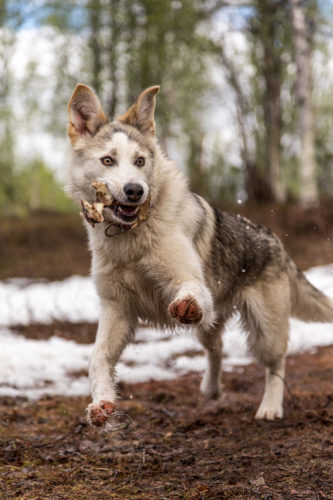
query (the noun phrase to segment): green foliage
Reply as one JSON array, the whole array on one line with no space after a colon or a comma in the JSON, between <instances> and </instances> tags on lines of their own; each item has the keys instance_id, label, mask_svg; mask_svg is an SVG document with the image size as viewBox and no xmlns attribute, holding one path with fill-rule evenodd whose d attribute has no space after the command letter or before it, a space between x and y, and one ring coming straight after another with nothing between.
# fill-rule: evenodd
<instances>
[{"instance_id":1,"label":"green foliage","mask_svg":"<svg viewBox=\"0 0 333 500\"><path fill-rule=\"evenodd\" d=\"M15 197L15 178L12 169L8 163L4 161L0 154L0 212L5 213L8 211L12 204Z\"/></svg>"},{"instance_id":2,"label":"green foliage","mask_svg":"<svg viewBox=\"0 0 333 500\"><path fill-rule=\"evenodd\" d=\"M200 145L203 132L200 118L204 110L206 97L212 90L213 86L207 79L209 64L208 40L200 34L199 27L205 17L202 10L202 2L187 0L181 2L141 0L136 2L126 1L125 11L129 24L127 28L127 45L126 54L127 58L126 73L127 105L131 104L142 89L153 84L161 84L161 92L156 112L158 134L162 139L162 145L167 149L169 139L176 139L185 151L185 163L192 187L201 192L200 185L206 183L203 174L195 159ZM187 142L189 147L183 148Z\"/></svg>"},{"instance_id":3,"label":"green foliage","mask_svg":"<svg viewBox=\"0 0 333 500\"><path fill-rule=\"evenodd\" d=\"M234 7L243 17L243 22L233 29L242 31L247 38L250 72L244 73L236 53L235 58L226 51L223 57L223 36L219 42L212 28L219 14L227 12L229 2L193 0L79 0L46 0L26 2L22 0L0 0L0 115L0 209L21 213L40 208L70 210L71 206L47 166L40 160L33 161L23 169L16 165L14 138L17 124L11 105L13 87L25 97L26 127L37 120L48 133L66 137L66 103L78 80L95 88L111 118L125 111L145 87L156 84L162 85L156 111L157 133L164 148L182 151L182 164L187 171L192 188L216 203L233 203L240 192L248 189L251 196L258 198L272 180L269 162L269 149L279 156L279 169L289 197L298 198L299 191L297 151L297 103L294 97L295 71L293 64L293 44L288 0L253 0L248 8ZM211 83L211 68L223 67L237 103L233 104L236 123L241 132L234 142L239 149L242 166L227 162L220 144L215 144L207 156L204 149L205 139L204 119L209 102L219 94L219 82ZM17 32L24 23L32 21L37 26L46 26L57 55L52 67L53 77L43 75L38 72L39 61L31 57L20 86L13 79L9 62L15 46ZM315 94L314 107L317 115L316 132L318 175L321 192L326 194L332 186L332 149L331 103L332 87ZM319 27L327 30L329 23L318 15L317 0L310 0L304 3L313 32ZM52 98L52 107L42 108L40 97L46 91ZM323 33L321 46L316 49L323 51L327 38ZM252 189L256 184L261 189Z\"/></svg>"},{"instance_id":4,"label":"green foliage","mask_svg":"<svg viewBox=\"0 0 333 500\"><path fill-rule=\"evenodd\" d=\"M56 180L54 175L48 166L40 159L35 159L27 164L23 169L18 171L16 175L17 193L17 202L24 212L42 210L47 210L63 212L77 210L72 201L67 197L61 184Z\"/></svg>"},{"instance_id":5,"label":"green foliage","mask_svg":"<svg viewBox=\"0 0 333 500\"><path fill-rule=\"evenodd\" d=\"M20 168L8 168L8 165L0 161L0 212L4 215L11 215L24 216L33 211L44 210L56 212L72 212L77 210L73 203L66 195L60 183L56 180L54 174L41 159L36 159Z\"/></svg>"},{"instance_id":6,"label":"green foliage","mask_svg":"<svg viewBox=\"0 0 333 500\"><path fill-rule=\"evenodd\" d=\"M157 1L149 0L125 0L121 2L114 0L90 0L81 8L74 2L69 2L64 10L59 7L59 1L52 0L45 11L44 22L54 28L59 29L65 34L74 30L83 32L82 61L81 75L76 79L91 85L98 93L110 117L123 112L129 107L144 88L154 84L162 84L156 111L157 130L163 146L166 150L170 139L178 142L180 148L185 149L185 163L192 183L197 185L200 171L196 170L196 163L192 161L195 151L183 146L188 142L193 146L202 132L200 116L204 110L205 98L213 88L207 80L208 46L208 39L200 34L199 25L208 15L203 9L203 1L184 0L177 2L166 0ZM66 104L60 100L69 95L67 89L69 84L74 81L70 55L71 46L65 43L59 52L59 65L54 93L57 104L49 128L54 132L62 129L57 110L63 110ZM61 23L65 11L69 19L73 19L73 12L77 13L76 24Z\"/></svg>"}]
</instances>

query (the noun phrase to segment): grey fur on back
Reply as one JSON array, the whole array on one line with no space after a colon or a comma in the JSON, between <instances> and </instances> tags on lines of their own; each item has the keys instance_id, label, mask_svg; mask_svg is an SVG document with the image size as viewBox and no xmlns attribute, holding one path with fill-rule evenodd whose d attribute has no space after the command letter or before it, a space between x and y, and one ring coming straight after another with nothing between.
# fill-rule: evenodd
<instances>
[{"instance_id":1,"label":"grey fur on back","mask_svg":"<svg viewBox=\"0 0 333 500\"><path fill-rule=\"evenodd\" d=\"M258 279L273 280L286 272L289 279L291 304L290 315L307 322L333 322L333 303L331 299L312 285L286 252L281 241L269 228L238 215L230 214L214 208L215 218L215 237L212 242L212 249L210 261L211 273L223 277L224 300L230 297L237 297L241 290L255 284Z\"/></svg>"}]
</instances>

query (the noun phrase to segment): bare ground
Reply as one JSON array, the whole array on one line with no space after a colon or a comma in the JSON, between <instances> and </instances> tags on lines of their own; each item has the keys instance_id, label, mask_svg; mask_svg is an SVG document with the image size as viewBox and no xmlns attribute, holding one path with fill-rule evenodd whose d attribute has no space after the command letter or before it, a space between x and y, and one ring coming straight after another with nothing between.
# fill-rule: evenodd
<instances>
[{"instance_id":1,"label":"bare ground","mask_svg":"<svg viewBox=\"0 0 333 500\"><path fill-rule=\"evenodd\" d=\"M44 398L36 402L0 397L1 416L0 439L0 492L3 499L153 499L219 499L226 498L249 499L331 499L333 490L333 395L332 391L333 369L333 346L319 349L316 355L305 354L288 358L288 386L291 393L286 394L285 419L274 422L258 422L253 419L263 387L263 371L254 365L246 367L244 371L224 374L224 383L227 396L221 403L208 404L198 392L199 376L191 374L175 381L142 383L120 386L121 400L118 407L129 416L117 417L125 427L108 433L86 426L85 410L89 398Z\"/></svg>"},{"instance_id":2,"label":"bare ground","mask_svg":"<svg viewBox=\"0 0 333 500\"><path fill-rule=\"evenodd\" d=\"M88 427L84 414L89 398L46 397L38 401L0 397L0 499L14 499L151 499L333 499L333 346L318 349L315 354L306 353L288 358L285 419L275 422L258 422L253 419L263 390L263 370L254 365L223 375L226 397L218 403L208 404L199 394L199 375L191 374L174 381L121 385L119 407L125 414L114 419L124 427L107 433ZM7 220L0 223L0 279L21 276L33 278L62 279L72 274L88 274L89 259L84 232L77 217L40 214L28 220ZM240 213L272 227L284 241L289 252L301 268L333 262L333 203L327 203L308 212L292 206L241 207ZM96 325L61 323L50 325L31 325L19 331L28 337L42 339L55 335L85 343L93 341Z\"/></svg>"}]
</instances>

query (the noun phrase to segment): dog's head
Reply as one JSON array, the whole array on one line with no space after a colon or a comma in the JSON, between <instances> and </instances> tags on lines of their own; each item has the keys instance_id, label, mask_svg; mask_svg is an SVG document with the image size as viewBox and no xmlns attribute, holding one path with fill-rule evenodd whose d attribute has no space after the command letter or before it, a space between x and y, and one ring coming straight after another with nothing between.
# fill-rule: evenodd
<instances>
[{"instance_id":1,"label":"dog's head","mask_svg":"<svg viewBox=\"0 0 333 500\"><path fill-rule=\"evenodd\" d=\"M147 199L150 194L151 182L153 174L155 147L154 133L155 129L154 121L155 95L159 90L159 86L151 87L142 92L135 103L122 115L113 122L109 122L95 93L87 86L78 83L68 105L68 114L69 118L68 133L72 147L70 166L70 179L69 192L77 200L82 198L94 202L95 191L91 186L92 180L105 183L113 197L117 200L118 204L110 208L113 220L121 224L132 225L136 220L139 208Z\"/></svg>"}]
</instances>

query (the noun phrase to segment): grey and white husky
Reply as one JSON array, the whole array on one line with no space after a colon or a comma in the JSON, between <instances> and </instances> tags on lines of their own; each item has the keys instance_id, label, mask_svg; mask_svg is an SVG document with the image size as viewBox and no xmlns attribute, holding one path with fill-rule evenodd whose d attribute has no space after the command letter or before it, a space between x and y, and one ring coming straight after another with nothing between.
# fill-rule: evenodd
<instances>
[{"instance_id":1,"label":"grey and white husky","mask_svg":"<svg viewBox=\"0 0 333 500\"><path fill-rule=\"evenodd\" d=\"M207 367L201 383L201 392L209 398L218 398L221 393L222 330L236 308L248 333L249 348L260 363L266 367L266 383L263 397L255 418L272 420L283 416L283 400L285 361L290 315L306 321L333 322L333 302L309 283L286 253L280 240L267 228L241 217L223 212L212 207L201 197L191 192L183 175L161 150L155 137L154 114L157 85L146 89L125 113L112 122L106 118L99 100L91 89L80 83L75 89L68 106L69 120L68 132L71 143L68 182L69 193L77 201L84 199L91 203L95 202L95 191L91 185L92 181L104 182L118 205L104 209L105 221L93 228L86 223L92 257L92 275L101 301L101 314L89 371L93 401L88 408L88 421L95 425L103 425L115 409L116 393L114 378L116 364L126 344L133 338L139 319L164 327L173 328L179 323L193 326L207 354ZM132 230L140 207L150 197L151 202L149 219ZM113 239L106 236L105 229L110 222L126 230Z\"/></svg>"}]
</instances>

